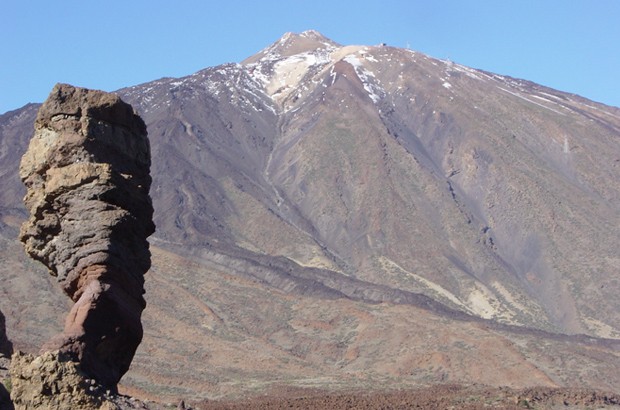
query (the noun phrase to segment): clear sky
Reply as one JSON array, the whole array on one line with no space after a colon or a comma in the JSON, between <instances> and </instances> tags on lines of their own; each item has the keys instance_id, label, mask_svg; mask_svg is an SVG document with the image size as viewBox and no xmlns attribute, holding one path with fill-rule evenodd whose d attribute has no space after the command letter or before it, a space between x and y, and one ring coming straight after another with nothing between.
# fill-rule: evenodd
<instances>
[{"instance_id":1,"label":"clear sky","mask_svg":"<svg viewBox=\"0 0 620 410\"><path fill-rule=\"evenodd\" d=\"M2 0L0 7L0 113L18 108L29 102L43 102L56 81L109 91L165 77L180 77L210 66L240 61L274 42L287 31L298 32L313 28L340 44L376 44L384 42L396 47L405 47L472 67L530 80L564 91L572 92L620 108L620 0L357 0L353 1L323 0L217 0L106 0Z\"/></svg>"}]
</instances>

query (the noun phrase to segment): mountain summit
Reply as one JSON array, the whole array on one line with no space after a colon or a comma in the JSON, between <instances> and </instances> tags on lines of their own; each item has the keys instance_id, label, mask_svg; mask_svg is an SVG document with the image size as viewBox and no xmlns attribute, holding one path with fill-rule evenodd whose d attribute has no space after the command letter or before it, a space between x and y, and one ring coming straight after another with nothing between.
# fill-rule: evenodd
<instances>
[{"instance_id":1,"label":"mountain summit","mask_svg":"<svg viewBox=\"0 0 620 410\"><path fill-rule=\"evenodd\" d=\"M298 34L290 32L284 34L280 39L261 51L255 55L245 60L242 64L250 64L255 63L260 60L272 60L290 57L304 53L312 53L321 50L333 50L341 45L329 39L318 32L313 30L308 30Z\"/></svg>"},{"instance_id":2,"label":"mountain summit","mask_svg":"<svg viewBox=\"0 0 620 410\"><path fill-rule=\"evenodd\" d=\"M466 67L409 50L386 46L340 45L313 31L287 35L241 63L212 67L183 78L166 78L117 91L123 99L136 108L148 126L152 150L152 195L158 231L152 238L153 265L146 277L148 304L144 314L145 338L125 379L131 386L180 394L227 395L249 386L278 384L346 387L407 386L443 382L522 386L582 385L618 391L620 284L617 279L620 232L619 110L530 82ZM21 307L55 310L60 304L45 286L37 287L37 308L23 302L34 298L25 291L38 280L11 246L12 236L23 214L15 164L33 127L35 106L0 116L1 209L3 244L8 268L0 302L14 346L21 349L53 332L31 320L16 321Z\"/></svg>"}]
</instances>

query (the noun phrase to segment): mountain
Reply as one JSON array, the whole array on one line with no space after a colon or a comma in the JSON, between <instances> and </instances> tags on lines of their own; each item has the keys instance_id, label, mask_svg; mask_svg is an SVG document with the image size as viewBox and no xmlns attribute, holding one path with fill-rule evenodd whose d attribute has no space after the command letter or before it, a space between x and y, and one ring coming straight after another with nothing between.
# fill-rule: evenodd
<instances>
[{"instance_id":1,"label":"mountain","mask_svg":"<svg viewBox=\"0 0 620 410\"><path fill-rule=\"evenodd\" d=\"M620 391L620 309L618 271L620 267L620 110L523 80L506 77L386 45L342 46L312 30L298 34L290 33L242 63L211 67L184 78L166 78L117 91L123 100L135 106L147 125L152 148L153 199L157 231L151 239L153 265L146 277L145 338L124 381L128 392L156 397L223 397L260 392L279 385L336 389L399 387L445 382L514 386L581 386ZM25 214L21 200L24 191L17 177L17 165L30 137L37 105L30 105L0 116L0 234L3 259L0 308L6 317L7 331L15 349L32 350L62 327L59 319L66 306L38 265L27 260L14 239Z\"/></svg>"}]
</instances>

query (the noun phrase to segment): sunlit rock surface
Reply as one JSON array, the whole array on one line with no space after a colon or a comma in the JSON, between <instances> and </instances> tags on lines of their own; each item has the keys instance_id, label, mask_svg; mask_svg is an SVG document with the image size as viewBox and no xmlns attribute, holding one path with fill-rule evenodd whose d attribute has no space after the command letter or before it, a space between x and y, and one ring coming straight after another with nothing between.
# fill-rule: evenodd
<instances>
[{"instance_id":1,"label":"sunlit rock surface","mask_svg":"<svg viewBox=\"0 0 620 410\"><path fill-rule=\"evenodd\" d=\"M112 94L59 84L52 91L48 99L39 110L35 125L35 133L20 164L20 176L28 190L24 200L31 217L21 227L20 238L30 256L42 262L57 279L65 293L75 302L66 319L64 332L43 346L46 351L59 350L61 354L79 363L84 372L104 385L114 388L129 366L143 335L140 317L144 307L144 275L150 266L150 252L147 237L154 232L153 210L149 194L150 183L150 148L145 124L130 106Z\"/></svg>"}]
</instances>

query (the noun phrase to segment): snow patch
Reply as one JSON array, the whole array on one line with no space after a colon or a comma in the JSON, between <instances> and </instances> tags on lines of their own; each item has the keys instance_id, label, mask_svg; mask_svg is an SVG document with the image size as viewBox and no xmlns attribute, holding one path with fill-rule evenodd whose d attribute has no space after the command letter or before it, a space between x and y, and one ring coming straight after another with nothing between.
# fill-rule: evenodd
<instances>
[{"instance_id":1,"label":"snow patch","mask_svg":"<svg viewBox=\"0 0 620 410\"><path fill-rule=\"evenodd\" d=\"M501 87L497 87L501 90L507 93L517 97L521 99L530 103L546 109L558 114L565 116L566 114L549 107L545 105L532 100L524 96L517 92L513 92ZM548 100L544 99L546 100L544 101L550 101Z\"/></svg>"},{"instance_id":2,"label":"snow patch","mask_svg":"<svg viewBox=\"0 0 620 410\"><path fill-rule=\"evenodd\" d=\"M306 91L308 91L308 87L301 84L306 78L314 72L320 71L323 67L331 62L330 53L336 48L325 42L326 47L310 51L300 53L287 57L280 57L279 54L269 52L256 63L246 65L246 70L249 74L275 103L281 106L287 98L295 92L299 98ZM316 34L312 32L303 32L304 36L312 36Z\"/></svg>"},{"instance_id":3,"label":"snow patch","mask_svg":"<svg viewBox=\"0 0 620 410\"><path fill-rule=\"evenodd\" d=\"M386 93L377 83L376 77L373 72L367 69L356 55L352 54L346 56L342 59L353 66L367 93L374 103L376 103L384 97Z\"/></svg>"}]
</instances>

